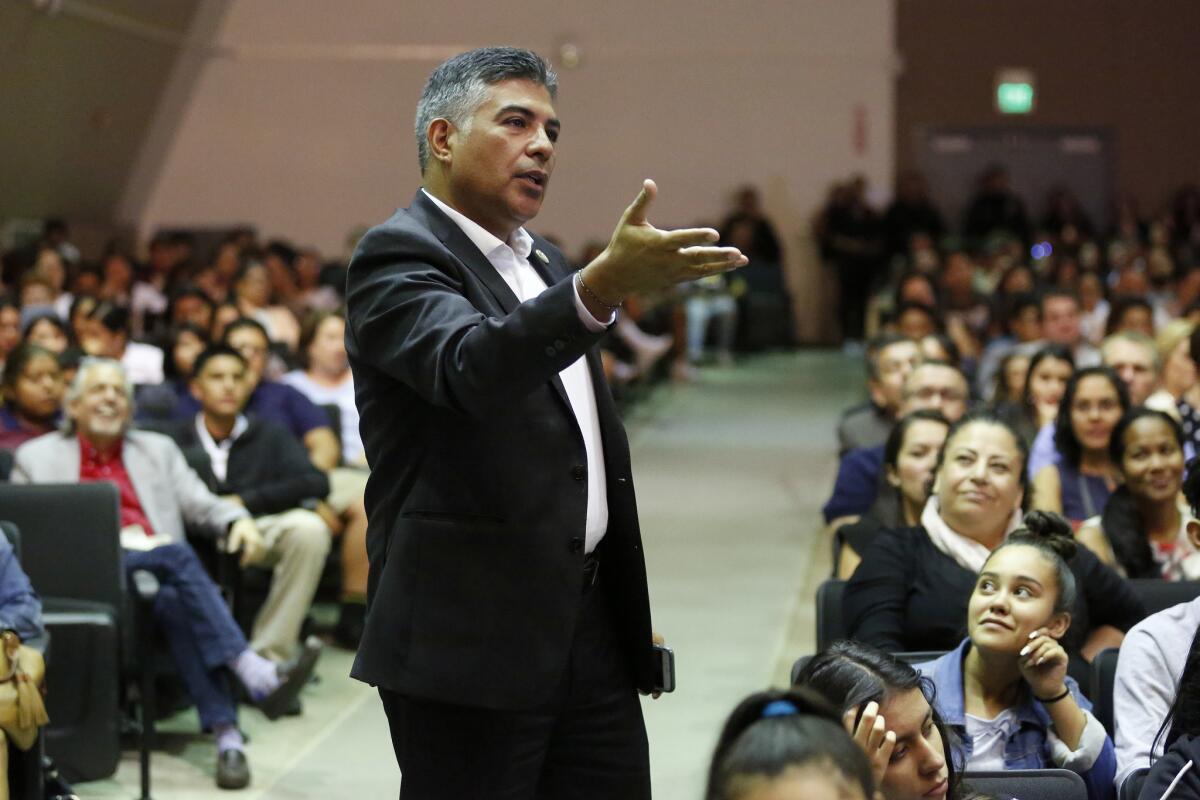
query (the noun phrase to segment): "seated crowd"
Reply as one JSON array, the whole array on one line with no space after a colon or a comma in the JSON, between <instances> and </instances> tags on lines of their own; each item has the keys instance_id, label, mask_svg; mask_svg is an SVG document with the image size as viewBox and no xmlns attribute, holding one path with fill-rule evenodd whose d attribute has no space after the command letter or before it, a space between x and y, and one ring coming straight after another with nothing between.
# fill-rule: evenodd
<instances>
[{"instance_id":1,"label":"seated crowd","mask_svg":"<svg viewBox=\"0 0 1200 800\"><path fill-rule=\"evenodd\" d=\"M910 185L907 228L891 239L894 277L874 296L855 288L850 322L876 334L863 346L869 402L846 410L838 427L839 469L822 514L834 546L843 639L805 661L792 693L757 696L732 716L712 766L711 797L754 797L730 789L784 774L738 757L734 742L761 725L790 726L776 755L801 781L806 763L824 763L820 776L844 796L899 798L990 796L971 787L971 773L1058 767L1079 774L1091 800L1118 796L1200 798L1200 780L1190 773L1196 756L1194 698L1200 687L1200 581L1200 559L1200 467L1186 470L1200 440L1199 252L1192 246L1200 221L1192 219L1182 241L1173 221L1117 226L1105 243L1073 224L1044 225L1041 232L1002 218L955 241L923 226L913 208L930 202ZM867 238L861 187L851 186L827 215L827 257L848 280L871 282L861 246ZM859 781L860 754L845 755L831 742L804 744L801 727L841 716L845 735L871 763L871 781ZM1148 615L1149 583L1175 582L1190 601ZM1100 654L1118 647L1115 691L1098 684ZM1113 715L1109 731L1091 709L1101 691ZM1019 202L998 175L986 191ZM724 769L742 773L731 784ZM857 229L844 216L858 214Z\"/></svg>"}]
</instances>

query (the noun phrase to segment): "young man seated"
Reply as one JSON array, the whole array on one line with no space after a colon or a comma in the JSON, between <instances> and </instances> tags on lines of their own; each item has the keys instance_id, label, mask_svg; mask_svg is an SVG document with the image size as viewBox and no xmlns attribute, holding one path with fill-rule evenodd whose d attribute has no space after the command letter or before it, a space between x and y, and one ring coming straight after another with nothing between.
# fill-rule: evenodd
<instances>
[{"instance_id":1,"label":"young man seated","mask_svg":"<svg viewBox=\"0 0 1200 800\"><path fill-rule=\"evenodd\" d=\"M121 541L126 571L146 570L158 577L161 587L152 611L166 638L174 662L198 710L202 729L214 731L218 753L216 780L221 788L243 788L251 777L237 723L236 705L221 672L230 669L270 720L278 718L295 699L311 675L320 652L320 640L307 641L299 658L282 666L255 652L248 644L213 583L184 537L184 526L224 539L229 552L241 551L243 564L262 560L266 545L247 508L212 493L189 467L177 445L166 435L131 429L133 385L121 364L113 359L85 359L66 397L69 431L46 434L21 446L16 453L12 481L26 483L112 482L120 491Z\"/></svg>"},{"instance_id":2,"label":"young man seated","mask_svg":"<svg viewBox=\"0 0 1200 800\"><path fill-rule=\"evenodd\" d=\"M839 454L843 455L855 449L881 446L885 441L897 416L902 397L904 382L920 359L920 350L917 342L898 334L884 334L870 341L866 354L867 384L870 402L849 409L843 414L838 426Z\"/></svg>"},{"instance_id":3,"label":"young man seated","mask_svg":"<svg viewBox=\"0 0 1200 800\"><path fill-rule=\"evenodd\" d=\"M203 407L193 420L180 422L168 431L183 451L188 463L214 493L247 509L265 540L261 556L249 564L273 569L270 592L253 625L251 648L277 662L295 655L301 627L315 594L330 546L330 532L322 518L310 509L329 492L328 478L311 464L303 447L279 424L242 414L249 390L246 380L246 362L238 352L218 344L203 351L195 360L189 389Z\"/></svg>"}]
</instances>

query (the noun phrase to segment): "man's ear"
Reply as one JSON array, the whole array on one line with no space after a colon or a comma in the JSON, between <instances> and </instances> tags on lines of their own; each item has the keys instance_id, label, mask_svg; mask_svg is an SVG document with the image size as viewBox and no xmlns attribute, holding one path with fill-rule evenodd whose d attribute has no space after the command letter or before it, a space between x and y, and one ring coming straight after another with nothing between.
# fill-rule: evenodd
<instances>
[{"instance_id":1,"label":"man's ear","mask_svg":"<svg viewBox=\"0 0 1200 800\"><path fill-rule=\"evenodd\" d=\"M1187 536L1193 547L1200 550L1200 522L1194 519L1190 519L1186 525Z\"/></svg>"},{"instance_id":2,"label":"man's ear","mask_svg":"<svg viewBox=\"0 0 1200 800\"><path fill-rule=\"evenodd\" d=\"M878 382L873 379L868 379L867 384L867 388L871 402L876 406L882 408L886 408L886 399L882 391L882 388Z\"/></svg>"},{"instance_id":3,"label":"man's ear","mask_svg":"<svg viewBox=\"0 0 1200 800\"><path fill-rule=\"evenodd\" d=\"M427 141L431 158L447 165L452 162L453 149L457 139L458 130L450 121L444 118L437 118L431 121L427 129Z\"/></svg>"}]
</instances>

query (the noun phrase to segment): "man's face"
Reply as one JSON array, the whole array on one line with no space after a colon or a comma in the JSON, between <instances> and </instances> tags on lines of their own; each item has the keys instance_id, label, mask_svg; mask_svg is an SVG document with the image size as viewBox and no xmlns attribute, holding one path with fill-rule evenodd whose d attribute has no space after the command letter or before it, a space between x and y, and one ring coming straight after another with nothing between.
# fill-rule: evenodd
<instances>
[{"instance_id":1,"label":"man's face","mask_svg":"<svg viewBox=\"0 0 1200 800\"><path fill-rule=\"evenodd\" d=\"M246 362L246 379L248 392L257 386L265 369L269 352L269 342L257 329L247 326L235 328L229 335L226 342L228 346L240 353Z\"/></svg>"},{"instance_id":2,"label":"man's face","mask_svg":"<svg viewBox=\"0 0 1200 800\"><path fill-rule=\"evenodd\" d=\"M954 368L937 364L925 364L915 368L905 384L905 399L901 414L907 414L920 409L936 410L941 412L951 424L964 415L968 398L968 387L962 374Z\"/></svg>"},{"instance_id":3,"label":"man's face","mask_svg":"<svg viewBox=\"0 0 1200 800\"><path fill-rule=\"evenodd\" d=\"M72 402L68 410L81 435L94 443L114 440L122 435L129 422L131 409L121 370L114 365L103 364L87 369L81 393Z\"/></svg>"},{"instance_id":4,"label":"man's face","mask_svg":"<svg viewBox=\"0 0 1200 800\"><path fill-rule=\"evenodd\" d=\"M1019 343L1034 341L1042 337L1042 322L1040 309L1035 305L1030 305L1022 307L1009 328Z\"/></svg>"},{"instance_id":5,"label":"man's face","mask_svg":"<svg viewBox=\"0 0 1200 800\"><path fill-rule=\"evenodd\" d=\"M870 381L868 386L873 403L894 415L901 402L905 380L919 361L920 353L917 343L910 341L904 341L895 343L881 349L877 355L876 377Z\"/></svg>"},{"instance_id":6,"label":"man's face","mask_svg":"<svg viewBox=\"0 0 1200 800\"><path fill-rule=\"evenodd\" d=\"M503 239L539 213L555 163L555 145L561 128L546 88L528 80L508 80L489 86L487 98L463 127L451 127L446 143L448 179L452 204L486 229Z\"/></svg>"},{"instance_id":7,"label":"man's face","mask_svg":"<svg viewBox=\"0 0 1200 800\"><path fill-rule=\"evenodd\" d=\"M1046 339L1052 342L1072 347L1077 343L1080 337L1079 318L1079 305L1070 297L1053 296L1045 299L1043 306L1043 333Z\"/></svg>"},{"instance_id":8,"label":"man's face","mask_svg":"<svg viewBox=\"0 0 1200 800\"><path fill-rule=\"evenodd\" d=\"M1148 347L1117 338L1108 344L1104 352L1104 363L1115 371L1123 381L1129 393L1132 407L1142 405L1154 390L1157 383L1157 376L1155 372L1153 354Z\"/></svg>"},{"instance_id":9,"label":"man's face","mask_svg":"<svg viewBox=\"0 0 1200 800\"><path fill-rule=\"evenodd\" d=\"M192 379L190 387L193 395L200 403L204 412L209 415L226 418L233 417L241 411L247 396L246 367L242 361L230 355L217 355L207 360L201 372Z\"/></svg>"}]
</instances>

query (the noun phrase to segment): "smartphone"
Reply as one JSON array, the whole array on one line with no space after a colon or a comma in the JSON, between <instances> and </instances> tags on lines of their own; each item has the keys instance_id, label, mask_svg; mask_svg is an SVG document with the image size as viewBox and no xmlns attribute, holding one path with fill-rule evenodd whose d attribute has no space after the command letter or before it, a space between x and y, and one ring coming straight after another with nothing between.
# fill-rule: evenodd
<instances>
[{"instance_id":1,"label":"smartphone","mask_svg":"<svg viewBox=\"0 0 1200 800\"><path fill-rule=\"evenodd\" d=\"M674 691L676 687L675 660L673 651L669 646L655 644L653 648L656 666L655 682L653 692L669 693Z\"/></svg>"}]
</instances>

